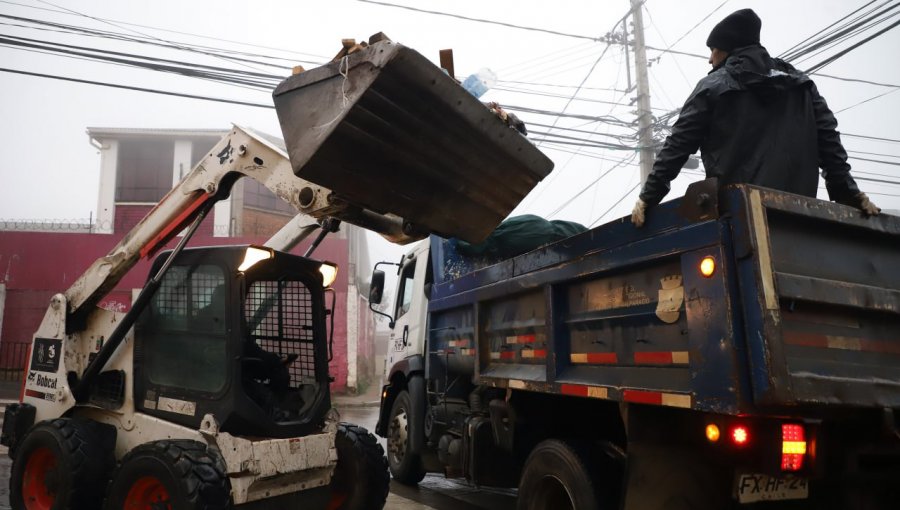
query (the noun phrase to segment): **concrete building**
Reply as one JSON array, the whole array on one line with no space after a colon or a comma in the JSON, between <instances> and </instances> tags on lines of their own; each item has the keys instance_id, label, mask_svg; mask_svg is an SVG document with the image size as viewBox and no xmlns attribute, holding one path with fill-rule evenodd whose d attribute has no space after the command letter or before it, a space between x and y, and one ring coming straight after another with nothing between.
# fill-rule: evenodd
<instances>
[{"instance_id":1,"label":"concrete building","mask_svg":"<svg viewBox=\"0 0 900 510\"><path fill-rule=\"evenodd\" d=\"M95 259L106 254L183 176L189 172L228 131L210 130L117 128L87 128L90 143L100 151L101 167L98 195L97 214L90 222L20 222L0 226L0 376L18 377L25 362L26 350L53 294L64 291ZM334 329L334 357L330 366L334 391L360 391L373 380L375 367L374 324L365 299L359 292L361 282L367 282L371 269L364 230L342 223L340 232L328 235L313 257L339 264L339 276L333 286L336 299ZM229 198L218 203L190 242L192 246L262 243L295 215L293 210L256 181L242 179L236 183ZM130 309L132 297L147 277L150 261L142 260L101 303L102 307L124 311ZM307 240L292 252L303 254L311 240ZM271 141L283 147L281 139L269 137Z\"/></svg>"}]
</instances>

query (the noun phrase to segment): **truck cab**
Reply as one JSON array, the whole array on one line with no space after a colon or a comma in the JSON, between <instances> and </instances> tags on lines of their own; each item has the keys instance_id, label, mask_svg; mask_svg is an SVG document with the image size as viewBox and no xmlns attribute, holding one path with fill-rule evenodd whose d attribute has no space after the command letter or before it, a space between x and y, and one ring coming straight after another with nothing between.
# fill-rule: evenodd
<instances>
[{"instance_id":1,"label":"truck cab","mask_svg":"<svg viewBox=\"0 0 900 510\"><path fill-rule=\"evenodd\" d=\"M401 362L410 358L422 356L424 345L421 340L425 332L428 300L426 283L431 273L428 242L419 242L402 258L397 270L398 279L394 295L396 296L392 308L393 326L390 331L386 360L387 366L394 366Z\"/></svg>"}]
</instances>

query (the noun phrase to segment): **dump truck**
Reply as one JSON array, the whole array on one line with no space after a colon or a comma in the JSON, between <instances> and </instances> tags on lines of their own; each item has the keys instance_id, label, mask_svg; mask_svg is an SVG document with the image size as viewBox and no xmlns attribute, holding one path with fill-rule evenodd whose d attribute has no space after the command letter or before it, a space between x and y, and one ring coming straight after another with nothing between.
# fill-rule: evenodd
<instances>
[{"instance_id":1,"label":"dump truck","mask_svg":"<svg viewBox=\"0 0 900 510\"><path fill-rule=\"evenodd\" d=\"M250 129L236 126L105 256L95 261L67 290L53 296L30 348L20 402L6 407L1 439L13 460L10 488L10 502L16 510L158 508L190 509L319 508L354 510L382 508L387 496L389 477L383 451L372 434L360 427L341 423L330 402L328 365L330 345L327 317L334 312L325 295L338 267L311 257L322 238L345 221L379 233L393 242L407 243L435 232L476 240L489 232L553 166L536 148L521 139L442 71L416 52L384 38L359 51L287 79L272 93L286 146ZM186 247L207 213L242 177L256 180L301 213L262 246ZM488 167L519 175L519 186L472 212L481 216L472 221L456 222L451 201L486 194L474 174ZM98 303L139 260L157 255L146 283L126 314L101 308ZM432 183L449 177L458 181L440 197L429 192ZM303 257L287 250L319 230ZM442 117L442 131L421 126L431 114ZM529 174L526 161L538 161L542 166ZM372 195L397 192L404 200ZM174 249L161 251L176 238Z\"/></svg>"},{"instance_id":2,"label":"dump truck","mask_svg":"<svg viewBox=\"0 0 900 510\"><path fill-rule=\"evenodd\" d=\"M370 301L379 304L384 293L385 264L397 266L396 298L386 309L391 328L377 433L386 438L390 469L395 480L414 485L430 472L465 478L474 485L518 488L518 509L718 509L763 506L767 508L896 509L900 493L900 218L884 214L868 218L852 207L748 185L718 186L712 179L691 185L685 196L654 208L641 230L623 218L507 259L461 256L458 241L435 236L415 246L397 263L379 263L373 273Z\"/></svg>"}]
</instances>

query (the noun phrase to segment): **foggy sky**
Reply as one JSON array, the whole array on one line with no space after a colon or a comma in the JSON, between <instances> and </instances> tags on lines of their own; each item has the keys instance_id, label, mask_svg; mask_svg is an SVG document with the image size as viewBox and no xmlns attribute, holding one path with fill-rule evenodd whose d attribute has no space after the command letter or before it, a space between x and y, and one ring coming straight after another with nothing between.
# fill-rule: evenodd
<instances>
[{"instance_id":1,"label":"foggy sky","mask_svg":"<svg viewBox=\"0 0 900 510\"><path fill-rule=\"evenodd\" d=\"M621 92L627 81L622 46L612 45L598 63L606 43L426 14L350 0L281 2L269 1L131 1L17 0L0 3L0 13L135 34L131 30L169 40L289 57L309 68L334 56L343 37L362 40L379 30L437 62L439 49L453 48L457 75L460 79L484 66L496 71L501 83L481 99L506 104L561 112L574 89L509 83L520 82L575 86L585 80L581 91L565 110L569 113L634 120L634 107L616 107L599 101L629 103L635 92ZM181 128L227 129L234 122L280 136L275 110L155 95L0 72L0 137L6 150L0 164L0 219L82 219L96 214L100 157L85 133L86 127ZM753 7L763 20L762 43L775 56L862 5L863 1L814 0L792 1L731 1L689 34L688 30L723 2L719 0L648 0L644 17L647 45L663 49L685 35L672 49L706 56L705 41L711 27L728 13L743 7ZM631 155L628 151L541 145L557 168L517 210L590 224L609 221L629 213L638 191L622 196L638 182L637 161L612 170L615 161ZM629 8L628 0L586 1L449 1L415 2L399 0L395 3L597 38L607 33ZM85 79L271 104L270 94L188 78L0 47L0 67ZM649 50L651 99L656 116L679 107L710 66L702 59ZM900 31L893 30L823 69L824 74L900 85L900 69L895 62L900 43ZM893 93L837 114L840 132L900 140L900 130L895 119L900 103L900 93ZM6 18L1 33L236 68L238 64L161 48L12 27ZM898 89L813 76L820 91L835 112L880 94ZM900 162L900 144L844 137L848 150L875 153L857 157ZM882 208L900 209L900 185L857 181ZM876 179L900 181L899 167L853 160L853 169ZM559 119L556 126L616 134L629 132L581 120ZM114 26L81 16L56 12L58 6L96 17L143 25ZM701 177L682 173L666 200L682 195L685 186ZM287 50L264 49L163 31L159 28ZM527 124L553 124L553 117L518 113ZM525 89L564 97L553 97L497 89ZM797 66L802 69L832 54L833 50ZM546 132L549 128L530 126L533 132ZM589 137L572 132L559 132L568 136ZM596 185L588 186L608 171Z\"/></svg>"}]
</instances>

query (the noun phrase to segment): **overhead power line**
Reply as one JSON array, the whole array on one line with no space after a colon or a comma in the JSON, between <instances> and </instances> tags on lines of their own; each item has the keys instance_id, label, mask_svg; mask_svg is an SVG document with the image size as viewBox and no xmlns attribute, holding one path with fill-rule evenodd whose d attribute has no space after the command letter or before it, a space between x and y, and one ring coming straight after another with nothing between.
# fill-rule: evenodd
<instances>
[{"instance_id":1,"label":"overhead power line","mask_svg":"<svg viewBox=\"0 0 900 510\"><path fill-rule=\"evenodd\" d=\"M699 27L703 23L722 8L729 0L725 0L715 8L680 37L671 44L667 45L666 51L670 50L673 47L683 40L687 36Z\"/></svg>"},{"instance_id":2,"label":"overhead power line","mask_svg":"<svg viewBox=\"0 0 900 510\"><path fill-rule=\"evenodd\" d=\"M896 139L880 137L876 137L867 135L854 134L846 133L841 133L841 137L851 137L856 138L867 139L877 141L889 142L894 143L900 143L900 139Z\"/></svg>"},{"instance_id":3,"label":"overhead power line","mask_svg":"<svg viewBox=\"0 0 900 510\"><path fill-rule=\"evenodd\" d=\"M897 92L900 88L899 88L874 96L842 109L837 111L836 113L840 113L856 107L892 93Z\"/></svg>"},{"instance_id":4,"label":"overhead power line","mask_svg":"<svg viewBox=\"0 0 900 510\"><path fill-rule=\"evenodd\" d=\"M899 25L900 25L900 19L887 27L864 39L841 51L834 55L811 67L805 72L809 73L813 73L816 71L821 69L837 60L853 50L891 30Z\"/></svg>"},{"instance_id":5,"label":"overhead power line","mask_svg":"<svg viewBox=\"0 0 900 510\"><path fill-rule=\"evenodd\" d=\"M273 60L290 63L290 67L298 63L318 63L306 60L290 59L274 56L186 43L180 42L175 45L140 36L126 34L119 32L95 29L31 18L1 14L0 17L22 23L0 23L4 25L36 31L57 33L134 43L178 50L191 49L193 53L201 53L208 54L213 53L225 56L232 60L279 68L290 68L282 63L276 64L259 60L264 59ZM254 57L252 59L241 57Z\"/></svg>"},{"instance_id":6,"label":"overhead power line","mask_svg":"<svg viewBox=\"0 0 900 510\"><path fill-rule=\"evenodd\" d=\"M397 8L423 13L448 17L470 21L489 24L530 31L537 32L566 37L589 40L597 42L601 42L605 41L605 37L595 37L569 33L546 29L519 25L503 22L479 18L470 17L451 13L422 9L409 6L385 2L370 0L356 0L360 2L372 4L388 7Z\"/></svg>"},{"instance_id":7,"label":"overhead power line","mask_svg":"<svg viewBox=\"0 0 900 510\"><path fill-rule=\"evenodd\" d=\"M828 30L872 4L878 0L872 0L858 8L824 28L814 34L799 42L781 54L780 57L786 59L790 55L799 50L806 44L813 42L815 38L827 33Z\"/></svg>"},{"instance_id":8,"label":"overhead power line","mask_svg":"<svg viewBox=\"0 0 900 510\"><path fill-rule=\"evenodd\" d=\"M620 204L623 200L629 196L641 186L641 182L639 181L634 186L627 191L615 202L603 213L595 220L589 225L589 228L592 228L604 218L608 214Z\"/></svg>"},{"instance_id":9,"label":"overhead power line","mask_svg":"<svg viewBox=\"0 0 900 510\"><path fill-rule=\"evenodd\" d=\"M260 45L234 40L175 30L129 22L121 20L117 20L99 17L94 17L98 20L112 22L121 25L131 26L153 30L161 32L170 33L232 44L248 47L278 51L284 53L319 59L326 62L330 57L270 46ZM73 16L81 16L68 11L57 9L52 9L14 2L7 0L0 0L0 3L19 6L37 10ZM273 57L266 56L268 59Z\"/></svg>"},{"instance_id":10,"label":"overhead power line","mask_svg":"<svg viewBox=\"0 0 900 510\"><path fill-rule=\"evenodd\" d=\"M140 32L141 31L123 27L115 23L71 9L54 4L45 0L37 0L38 2L70 12L74 14L106 24L124 30L139 34L139 35L174 45L186 51L194 51L208 55L212 57L234 62L249 68L253 68L260 72L261 70L247 64L228 57L212 53L200 51L184 46L178 45L178 43Z\"/></svg>"},{"instance_id":11,"label":"overhead power line","mask_svg":"<svg viewBox=\"0 0 900 510\"><path fill-rule=\"evenodd\" d=\"M0 68L0 72L4 72L46 78L109 87L174 96L195 99L233 104L239 105L274 109L274 105L261 104L223 98L219 98L189 94L139 87L88 80L52 75L5 68Z\"/></svg>"},{"instance_id":12,"label":"overhead power line","mask_svg":"<svg viewBox=\"0 0 900 510\"><path fill-rule=\"evenodd\" d=\"M569 85L546 83L532 82L526 81L504 80L501 79L497 82L503 84L505 83L519 85L527 85L543 87L560 88L565 88L572 89L577 88L577 85ZM590 87L581 87L582 90L592 90L612 92L627 92L629 91L614 88Z\"/></svg>"},{"instance_id":13,"label":"overhead power line","mask_svg":"<svg viewBox=\"0 0 900 510\"><path fill-rule=\"evenodd\" d=\"M852 13L841 18L835 23L844 23L829 32L824 33L820 30L821 35L789 52L784 53L780 56L785 60L795 62L809 56L814 53L820 53L823 49L831 47L873 27L892 16L886 16L889 12L899 6L894 5L880 11L885 6L894 0L888 0L866 12L851 19Z\"/></svg>"}]
</instances>

